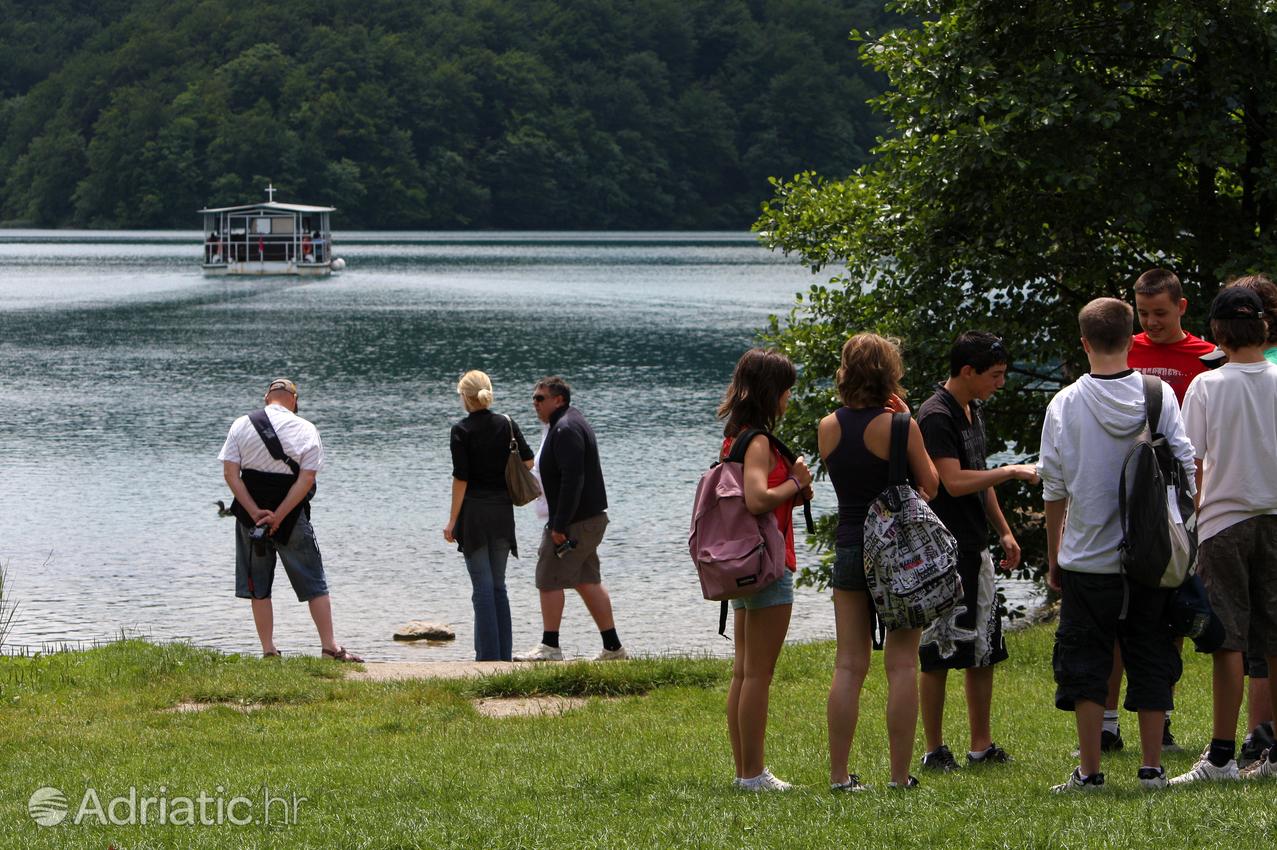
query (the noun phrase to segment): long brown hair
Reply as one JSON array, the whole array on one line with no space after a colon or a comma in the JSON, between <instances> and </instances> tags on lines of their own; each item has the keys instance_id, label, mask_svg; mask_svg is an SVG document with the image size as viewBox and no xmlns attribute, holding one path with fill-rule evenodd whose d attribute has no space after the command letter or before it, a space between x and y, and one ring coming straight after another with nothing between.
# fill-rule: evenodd
<instances>
[{"instance_id":1,"label":"long brown hair","mask_svg":"<svg viewBox=\"0 0 1277 850\"><path fill-rule=\"evenodd\" d=\"M726 420L724 436L733 437L748 426L773 430L778 419L780 398L795 385L797 375L795 367L788 357L775 350L755 348L744 353L736 365L731 382L717 411L717 417Z\"/></svg>"},{"instance_id":2,"label":"long brown hair","mask_svg":"<svg viewBox=\"0 0 1277 850\"><path fill-rule=\"evenodd\" d=\"M903 362L897 341L871 333L857 333L847 340L842 349L840 366L836 374L836 384L843 405L852 408L886 406L892 394L904 397L902 382L904 370Z\"/></svg>"}]
</instances>

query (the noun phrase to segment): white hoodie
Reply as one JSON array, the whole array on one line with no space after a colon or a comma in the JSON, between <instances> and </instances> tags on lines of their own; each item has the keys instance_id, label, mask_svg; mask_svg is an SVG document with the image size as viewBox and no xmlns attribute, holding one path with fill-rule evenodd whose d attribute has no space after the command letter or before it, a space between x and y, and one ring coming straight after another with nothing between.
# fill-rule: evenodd
<instances>
[{"instance_id":1,"label":"white hoodie","mask_svg":"<svg viewBox=\"0 0 1277 850\"><path fill-rule=\"evenodd\" d=\"M1044 419L1038 468L1046 501L1068 499L1067 514L1058 556L1059 568L1078 572L1115 574L1121 571L1119 546L1122 538L1118 494L1122 463L1146 422L1142 376L1137 371L1119 378L1097 378L1087 375L1060 391L1050 402ZM1180 460L1192 488L1195 465L1193 448L1187 437L1174 392L1164 384L1159 429L1165 436L1175 457Z\"/></svg>"}]
</instances>

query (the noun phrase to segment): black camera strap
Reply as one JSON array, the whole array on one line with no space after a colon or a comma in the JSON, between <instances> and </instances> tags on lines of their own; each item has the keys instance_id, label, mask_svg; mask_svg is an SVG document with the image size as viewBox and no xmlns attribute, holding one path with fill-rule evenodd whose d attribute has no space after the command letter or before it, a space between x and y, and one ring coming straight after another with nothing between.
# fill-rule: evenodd
<instances>
[{"instance_id":1,"label":"black camera strap","mask_svg":"<svg viewBox=\"0 0 1277 850\"><path fill-rule=\"evenodd\" d=\"M273 458L286 464L294 475L300 475L300 467L298 463L286 454L265 409L256 409L248 414L249 419L270 454Z\"/></svg>"}]
</instances>

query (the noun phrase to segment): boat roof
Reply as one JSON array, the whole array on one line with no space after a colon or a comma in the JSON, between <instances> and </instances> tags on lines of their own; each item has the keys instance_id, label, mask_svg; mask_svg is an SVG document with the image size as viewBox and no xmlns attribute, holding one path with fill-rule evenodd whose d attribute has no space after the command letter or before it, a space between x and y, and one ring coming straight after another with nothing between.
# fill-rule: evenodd
<instances>
[{"instance_id":1,"label":"boat roof","mask_svg":"<svg viewBox=\"0 0 1277 850\"><path fill-rule=\"evenodd\" d=\"M244 211L255 210L265 210L296 213L316 213L333 212L337 208L329 206L315 206L295 204L291 204L269 201L259 203L216 208L208 208L199 210L200 214L205 214Z\"/></svg>"}]
</instances>

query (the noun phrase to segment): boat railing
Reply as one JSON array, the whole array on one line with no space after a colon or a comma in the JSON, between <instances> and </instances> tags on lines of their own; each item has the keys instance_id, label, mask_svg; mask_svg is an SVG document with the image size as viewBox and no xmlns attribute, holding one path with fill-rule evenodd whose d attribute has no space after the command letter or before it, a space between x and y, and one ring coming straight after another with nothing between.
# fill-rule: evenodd
<instances>
[{"instance_id":1,"label":"boat railing","mask_svg":"<svg viewBox=\"0 0 1277 850\"><path fill-rule=\"evenodd\" d=\"M237 233L233 232L228 235L214 233L206 237L204 261L208 265L218 265L232 263L273 262L287 262L302 265L322 265L331 259L331 239L325 235L313 236L309 234L273 234Z\"/></svg>"}]
</instances>

